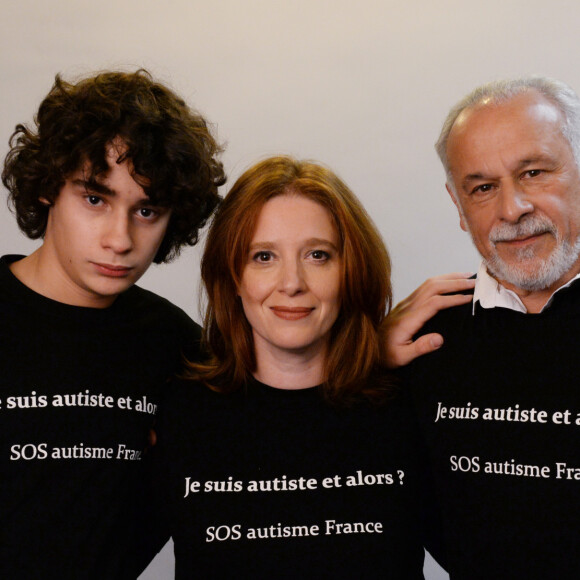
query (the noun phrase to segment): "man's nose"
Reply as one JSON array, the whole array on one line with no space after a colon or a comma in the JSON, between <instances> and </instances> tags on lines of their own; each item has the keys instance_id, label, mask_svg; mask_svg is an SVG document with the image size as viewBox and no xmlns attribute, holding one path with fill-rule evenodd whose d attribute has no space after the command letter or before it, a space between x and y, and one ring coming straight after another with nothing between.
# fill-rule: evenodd
<instances>
[{"instance_id":1,"label":"man's nose","mask_svg":"<svg viewBox=\"0 0 580 580\"><path fill-rule=\"evenodd\" d=\"M103 235L103 246L111 249L116 253L122 254L131 250L133 246L133 242L131 230L131 221L129 216L120 213L117 215L112 215L108 216Z\"/></svg>"},{"instance_id":2,"label":"man's nose","mask_svg":"<svg viewBox=\"0 0 580 580\"><path fill-rule=\"evenodd\" d=\"M524 189L518 184L507 183L503 185L500 195L500 218L506 222L515 223L519 221L523 215L533 212L534 206Z\"/></svg>"}]
</instances>

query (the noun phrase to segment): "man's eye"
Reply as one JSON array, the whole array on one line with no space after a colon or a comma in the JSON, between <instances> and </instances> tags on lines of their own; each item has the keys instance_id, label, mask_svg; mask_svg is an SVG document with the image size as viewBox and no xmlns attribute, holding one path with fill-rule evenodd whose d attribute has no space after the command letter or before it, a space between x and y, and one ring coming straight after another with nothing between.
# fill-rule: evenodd
<instances>
[{"instance_id":1,"label":"man's eye","mask_svg":"<svg viewBox=\"0 0 580 580\"><path fill-rule=\"evenodd\" d=\"M473 189L473 193L486 193L490 192L492 188L492 184L482 184Z\"/></svg>"},{"instance_id":2,"label":"man's eye","mask_svg":"<svg viewBox=\"0 0 580 580\"><path fill-rule=\"evenodd\" d=\"M535 177L539 176L542 172L542 170L536 169L532 169L534 170L529 170L524 174L530 177Z\"/></svg>"},{"instance_id":3,"label":"man's eye","mask_svg":"<svg viewBox=\"0 0 580 580\"><path fill-rule=\"evenodd\" d=\"M99 205L102 201L102 200L99 196L90 194L92 195L90 195L86 196L87 202L91 205L95 206Z\"/></svg>"},{"instance_id":4,"label":"man's eye","mask_svg":"<svg viewBox=\"0 0 580 580\"><path fill-rule=\"evenodd\" d=\"M138 211L139 216L145 218L151 218L156 216L157 212L153 209L144 207L145 208L140 208Z\"/></svg>"}]
</instances>

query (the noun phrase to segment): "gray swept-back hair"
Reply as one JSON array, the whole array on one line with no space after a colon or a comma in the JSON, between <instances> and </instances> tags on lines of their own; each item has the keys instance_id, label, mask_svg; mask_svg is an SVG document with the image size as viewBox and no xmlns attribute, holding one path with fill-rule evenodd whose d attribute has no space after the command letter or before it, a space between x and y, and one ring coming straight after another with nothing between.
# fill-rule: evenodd
<instances>
[{"instance_id":1,"label":"gray swept-back hair","mask_svg":"<svg viewBox=\"0 0 580 580\"><path fill-rule=\"evenodd\" d=\"M505 102L521 94L531 91L536 91L556 106L563 116L562 134L567 139L571 146L577 165L580 169L580 100L577 94L566 84L560 81L540 76L531 76L519 78L495 81L478 87L458 102L450 111L444 123L435 147L446 173L448 186L454 191L454 186L450 170L447 154L447 145L450 133L459 115L465 110L485 101L494 104Z\"/></svg>"}]
</instances>

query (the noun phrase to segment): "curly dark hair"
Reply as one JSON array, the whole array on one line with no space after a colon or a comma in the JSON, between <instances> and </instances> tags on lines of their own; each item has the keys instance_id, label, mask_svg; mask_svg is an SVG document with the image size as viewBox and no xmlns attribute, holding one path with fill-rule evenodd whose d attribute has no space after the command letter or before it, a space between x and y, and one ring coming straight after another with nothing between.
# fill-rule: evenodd
<instances>
[{"instance_id":1,"label":"curly dark hair","mask_svg":"<svg viewBox=\"0 0 580 580\"><path fill-rule=\"evenodd\" d=\"M198 234L220 201L217 189L226 182L223 164L217 159L223 150L213 137L206 120L196 112L191 110L182 99L162 84L155 82L147 71L140 69L133 73L117 72L104 72L70 84L57 75L53 87L40 106L32 129L22 124L17 125L10 139L10 150L5 160L2 181L9 191L9 203L15 212L20 229L31 239L43 237L46 229L49 207L38 198L54 202L67 178L86 163L89 168L88 182L108 171L106 155L108 146L116 139L121 139L127 148L117 163L130 159L136 176L145 178L145 190L152 204L172 208L172 214L165 237L154 260L158 263L171 261L184 245L194 245L198 240Z\"/></svg>"}]
</instances>

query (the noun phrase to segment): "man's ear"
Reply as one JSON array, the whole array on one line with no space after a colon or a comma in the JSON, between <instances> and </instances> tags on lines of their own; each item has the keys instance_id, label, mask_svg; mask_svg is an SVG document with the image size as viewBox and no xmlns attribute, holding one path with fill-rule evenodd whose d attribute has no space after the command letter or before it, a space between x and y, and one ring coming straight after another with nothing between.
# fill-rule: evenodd
<instances>
[{"instance_id":1,"label":"man's ear","mask_svg":"<svg viewBox=\"0 0 580 580\"><path fill-rule=\"evenodd\" d=\"M46 206L51 206L54 204L44 197L39 197L39 199L40 203Z\"/></svg>"},{"instance_id":2,"label":"man's ear","mask_svg":"<svg viewBox=\"0 0 580 580\"><path fill-rule=\"evenodd\" d=\"M450 187L449 184L446 184L446 189L452 200L458 212L460 220L460 226L463 231L468 232L469 230L465 221L461 206L460 206L455 194Z\"/></svg>"}]
</instances>

